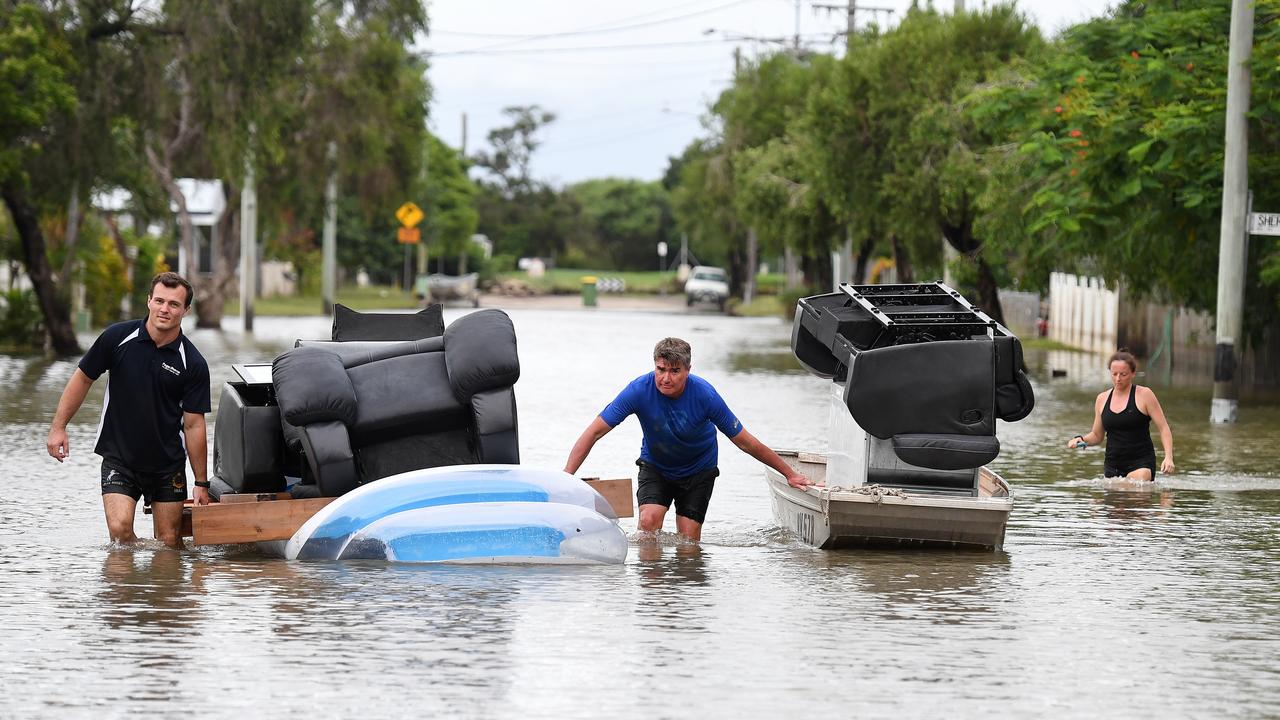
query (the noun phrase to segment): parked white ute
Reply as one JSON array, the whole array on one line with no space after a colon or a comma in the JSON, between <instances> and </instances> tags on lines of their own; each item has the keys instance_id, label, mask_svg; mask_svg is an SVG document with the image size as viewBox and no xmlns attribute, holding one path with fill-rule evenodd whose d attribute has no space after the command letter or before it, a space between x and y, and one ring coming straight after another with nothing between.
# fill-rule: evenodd
<instances>
[{"instance_id":1,"label":"parked white ute","mask_svg":"<svg viewBox=\"0 0 1280 720\"><path fill-rule=\"evenodd\" d=\"M695 266L685 284L685 290L687 305L692 306L696 303L713 303L722 311L729 296L729 287L727 273L721 268L709 266Z\"/></svg>"}]
</instances>

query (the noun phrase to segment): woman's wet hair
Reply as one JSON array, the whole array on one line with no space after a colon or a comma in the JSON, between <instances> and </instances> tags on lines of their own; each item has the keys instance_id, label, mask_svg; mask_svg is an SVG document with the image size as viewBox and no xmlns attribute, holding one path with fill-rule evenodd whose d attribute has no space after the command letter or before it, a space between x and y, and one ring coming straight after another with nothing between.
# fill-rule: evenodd
<instances>
[{"instance_id":1,"label":"woman's wet hair","mask_svg":"<svg viewBox=\"0 0 1280 720\"><path fill-rule=\"evenodd\" d=\"M661 359L673 365L677 365L681 367L691 367L691 346L685 341L679 338L669 337L658 342L654 347L653 357L655 361Z\"/></svg>"},{"instance_id":2,"label":"woman's wet hair","mask_svg":"<svg viewBox=\"0 0 1280 720\"><path fill-rule=\"evenodd\" d=\"M1117 361L1125 362L1129 367L1131 372L1136 372L1136 359L1134 355L1129 352L1127 348L1120 348L1109 359L1107 366L1109 368L1111 364Z\"/></svg>"}]
</instances>

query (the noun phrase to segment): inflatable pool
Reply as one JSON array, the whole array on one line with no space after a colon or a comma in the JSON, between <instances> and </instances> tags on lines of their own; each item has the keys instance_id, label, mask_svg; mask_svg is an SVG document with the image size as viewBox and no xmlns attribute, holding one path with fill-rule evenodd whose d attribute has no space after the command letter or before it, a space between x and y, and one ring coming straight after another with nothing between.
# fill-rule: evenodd
<instances>
[{"instance_id":1,"label":"inflatable pool","mask_svg":"<svg viewBox=\"0 0 1280 720\"><path fill-rule=\"evenodd\" d=\"M407 562L498 563L622 563L629 545L608 502L590 486L562 471L511 465L466 465L414 470L364 485L334 500L309 519L282 548L286 559L374 559Z\"/></svg>"}]
</instances>

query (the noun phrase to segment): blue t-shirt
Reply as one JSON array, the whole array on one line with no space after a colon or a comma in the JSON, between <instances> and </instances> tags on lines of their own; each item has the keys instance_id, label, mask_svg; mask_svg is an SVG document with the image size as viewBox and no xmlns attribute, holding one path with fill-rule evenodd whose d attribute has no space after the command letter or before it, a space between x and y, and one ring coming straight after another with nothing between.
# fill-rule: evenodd
<instances>
[{"instance_id":1,"label":"blue t-shirt","mask_svg":"<svg viewBox=\"0 0 1280 720\"><path fill-rule=\"evenodd\" d=\"M674 399L666 397L656 387L654 373L650 372L630 382L599 415L612 429L634 413L639 420L643 431L641 459L651 464L664 475L673 478L683 478L718 466L716 428L732 439L742 431L743 427L710 383L699 377L691 374L681 395Z\"/></svg>"},{"instance_id":2,"label":"blue t-shirt","mask_svg":"<svg viewBox=\"0 0 1280 720\"><path fill-rule=\"evenodd\" d=\"M187 337L180 332L175 340L158 348L145 328L145 319L117 323L105 329L79 363L79 368L93 381L107 371L108 379L99 433L94 450L105 459L135 472L166 473L181 471L186 463L183 430L183 412L202 414L210 412L210 375L206 361Z\"/></svg>"}]
</instances>

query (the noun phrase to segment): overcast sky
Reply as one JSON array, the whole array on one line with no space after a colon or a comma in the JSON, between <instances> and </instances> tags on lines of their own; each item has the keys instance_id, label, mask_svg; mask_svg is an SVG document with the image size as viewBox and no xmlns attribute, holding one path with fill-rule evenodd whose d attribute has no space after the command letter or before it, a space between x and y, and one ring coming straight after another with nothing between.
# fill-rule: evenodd
<instances>
[{"instance_id":1,"label":"overcast sky","mask_svg":"<svg viewBox=\"0 0 1280 720\"><path fill-rule=\"evenodd\" d=\"M423 44L432 54L428 76L434 92L430 122L432 130L455 148L462 143L462 114L467 116L467 153L485 146L488 130L506 124L502 108L535 103L558 117L544 132L533 160L533 175L558 185L604 177L660 178L671 156L680 154L692 139L706 134L698 119L731 79L735 46L748 58L773 51L799 34L802 45L818 51L835 51L844 43L838 33L846 27L845 0L800 0L798 13L796 0L655 0L636 2L607 0L432 0L429 4L431 35ZM1074 23L1106 12L1107 0L1025 0L1017 4L1049 36ZM876 18L882 26L898 22L911 0L869 0L862 6L894 9L893 13L857 10L859 28ZM944 0L934 5L951 10L955 0ZM823 5L841 5L837 11L822 9Z\"/></svg>"}]
</instances>

